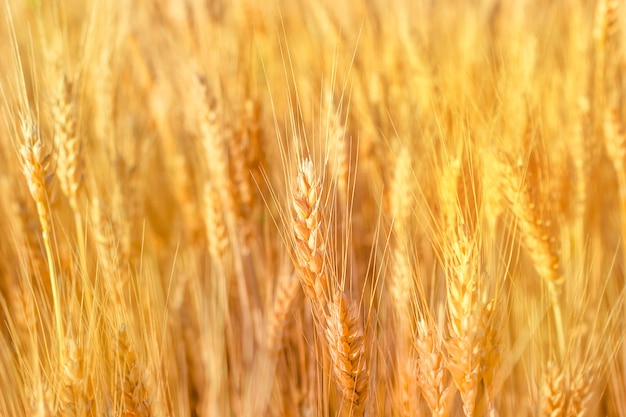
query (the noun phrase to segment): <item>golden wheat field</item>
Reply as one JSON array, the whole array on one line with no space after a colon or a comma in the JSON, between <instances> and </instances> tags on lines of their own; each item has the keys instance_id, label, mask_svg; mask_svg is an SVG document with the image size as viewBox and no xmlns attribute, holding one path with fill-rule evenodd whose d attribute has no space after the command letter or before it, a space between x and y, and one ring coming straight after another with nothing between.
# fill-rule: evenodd
<instances>
[{"instance_id":1,"label":"golden wheat field","mask_svg":"<svg viewBox=\"0 0 626 417\"><path fill-rule=\"evenodd\" d=\"M412 0L272 0L1 0L0 11L0 416L124 417L439 416L626 416L626 28L626 2L615 0L478 0L456 1Z\"/></svg>"}]
</instances>

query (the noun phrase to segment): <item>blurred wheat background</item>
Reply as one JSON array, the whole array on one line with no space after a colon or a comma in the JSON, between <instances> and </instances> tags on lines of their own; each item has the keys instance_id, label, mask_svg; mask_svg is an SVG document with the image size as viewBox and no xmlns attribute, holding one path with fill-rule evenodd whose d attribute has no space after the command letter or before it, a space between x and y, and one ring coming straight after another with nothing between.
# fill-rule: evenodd
<instances>
[{"instance_id":1,"label":"blurred wheat background","mask_svg":"<svg viewBox=\"0 0 626 417\"><path fill-rule=\"evenodd\" d=\"M626 256L626 3L615 0L483 0L461 1L403 0L306 1L202 0L2 0L0 12L0 416L137 417L294 416L626 416L625 278Z\"/></svg>"}]
</instances>

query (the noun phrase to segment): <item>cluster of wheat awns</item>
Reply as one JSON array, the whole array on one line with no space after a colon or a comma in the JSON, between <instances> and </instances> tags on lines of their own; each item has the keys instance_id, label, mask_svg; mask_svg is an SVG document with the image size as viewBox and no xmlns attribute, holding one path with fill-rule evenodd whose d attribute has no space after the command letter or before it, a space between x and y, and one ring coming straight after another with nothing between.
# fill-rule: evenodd
<instances>
[{"instance_id":1,"label":"cluster of wheat awns","mask_svg":"<svg viewBox=\"0 0 626 417\"><path fill-rule=\"evenodd\" d=\"M309 1L197 0L4 0L1 5L0 128L0 416L477 416L626 416L625 284L626 254L626 3L614 0L432 2L427 0Z\"/></svg>"}]
</instances>

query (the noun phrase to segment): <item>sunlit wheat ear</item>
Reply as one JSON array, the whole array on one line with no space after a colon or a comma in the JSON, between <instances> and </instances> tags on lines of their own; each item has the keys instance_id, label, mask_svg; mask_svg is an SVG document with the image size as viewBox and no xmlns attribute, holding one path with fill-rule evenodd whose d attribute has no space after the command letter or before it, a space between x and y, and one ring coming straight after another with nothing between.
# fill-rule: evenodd
<instances>
[{"instance_id":1,"label":"sunlit wheat ear","mask_svg":"<svg viewBox=\"0 0 626 417\"><path fill-rule=\"evenodd\" d=\"M541 392L541 416L548 417L556 417L564 415L566 396L566 378L565 374L559 366L554 362L549 362L546 370L542 379Z\"/></svg>"},{"instance_id":2,"label":"sunlit wheat ear","mask_svg":"<svg viewBox=\"0 0 626 417\"><path fill-rule=\"evenodd\" d=\"M498 166L497 173L500 177L500 184L501 190L508 202L511 211L515 218L516 225L520 233L520 238L539 276L546 285L552 305L560 354L563 354L565 349L565 340L559 298L560 287L563 281L560 269L560 259L558 253L558 240L549 232L550 220L541 217L539 209L530 196L533 184L529 184L522 176L521 167L513 162L512 158L501 151L498 155Z\"/></svg>"},{"instance_id":3,"label":"sunlit wheat ear","mask_svg":"<svg viewBox=\"0 0 626 417\"><path fill-rule=\"evenodd\" d=\"M595 381L595 377L592 373L582 370L570 376L569 396L566 415L568 417L582 417L590 415L592 411L593 389Z\"/></svg>"},{"instance_id":4,"label":"sunlit wheat ear","mask_svg":"<svg viewBox=\"0 0 626 417\"><path fill-rule=\"evenodd\" d=\"M83 164L81 150L81 142L76 130L76 112L74 100L72 96L72 83L68 80L66 76L63 76L58 88L56 100L52 112L54 120L54 139L58 154L57 170L56 172L60 185L61 189L67 198L74 213L79 211L78 203L79 193L83 179Z\"/></svg>"},{"instance_id":5,"label":"sunlit wheat ear","mask_svg":"<svg viewBox=\"0 0 626 417\"><path fill-rule=\"evenodd\" d=\"M44 143L38 131L35 122L26 116L22 116L21 123L21 129L24 143L19 147L23 172L26 178L29 190L36 204L38 215L42 230L42 235L47 256L49 276L52 292L58 342L60 347L64 336L61 312L60 288L56 278L56 269L52 245L52 220L49 202L50 183L53 177L50 166L50 160L51 156Z\"/></svg>"},{"instance_id":6,"label":"sunlit wheat ear","mask_svg":"<svg viewBox=\"0 0 626 417\"><path fill-rule=\"evenodd\" d=\"M433 416L442 417L446 416L450 413L451 400L455 392L450 385L448 372L445 365L444 348L443 344L438 335L434 332L422 318L417 324L417 333L415 343L416 355L418 366L417 383L427 404Z\"/></svg>"},{"instance_id":7,"label":"sunlit wheat ear","mask_svg":"<svg viewBox=\"0 0 626 417\"><path fill-rule=\"evenodd\" d=\"M472 232L462 221L461 217L457 215L453 223L457 225L455 230L447 229L443 251L444 269L446 277L447 292L448 322L449 335L445 343L447 354L446 365L461 396L465 416L469 417L473 415L480 382L483 375L483 359L485 348L485 342L486 330L483 325L483 305L482 294L484 290L481 286L482 282L480 237Z\"/></svg>"},{"instance_id":8,"label":"sunlit wheat ear","mask_svg":"<svg viewBox=\"0 0 626 417\"><path fill-rule=\"evenodd\" d=\"M322 185L315 172L315 168L311 160L307 158L300 163L292 197L293 212L292 227L293 232L296 268L306 294L313 304L322 311L325 301L328 297L328 273L325 228L323 214L323 206L321 200Z\"/></svg>"},{"instance_id":9,"label":"sunlit wheat ear","mask_svg":"<svg viewBox=\"0 0 626 417\"><path fill-rule=\"evenodd\" d=\"M61 376L62 380L58 393L59 397L59 416L68 416L85 417L94 415L94 395L91 390L89 376L84 367L85 363L82 349L75 339L69 337L66 341L65 363L62 366Z\"/></svg>"},{"instance_id":10,"label":"sunlit wheat ear","mask_svg":"<svg viewBox=\"0 0 626 417\"><path fill-rule=\"evenodd\" d=\"M342 393L351 416L362 416L369 385L369 375L368 362L362 325L354 307L349 308L346 299L338 293L329 307L326 335L335 378Z\"/></svg>"},{"instance_id":11,"label":"sunlit wheat ear","mask_svg":"<svg viewBox=\"0 0 626 417\"><path fill-rule=\"evenodd\" d=\"M152 416L151 398L151 394L146 385L145 369L142 367L142 363L138 361L137 355L134 347L129 339L126 328L123 324L118 332L117 337L116 355L119 366L120 378L118 382L118 387L119 393L122 397L122 415L128 415L140 417L147 417Z\"/></svg>"}]
</instances>

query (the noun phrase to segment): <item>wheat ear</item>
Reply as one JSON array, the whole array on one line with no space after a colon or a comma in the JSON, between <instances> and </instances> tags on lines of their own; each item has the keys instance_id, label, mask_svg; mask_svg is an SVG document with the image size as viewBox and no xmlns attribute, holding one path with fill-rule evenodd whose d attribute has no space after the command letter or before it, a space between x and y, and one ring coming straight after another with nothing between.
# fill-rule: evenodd
<instances>
[{"instance_id":1,"label":"wheat ear","mask_svg":"<svg viewBox=\"0 0 626 417\"><path fill-rule=\"evenodd\" d=\"M340 293L329 307L329 314L327 320L327 341L335 378L345 400L349 406L350 416L362 416L368 389L369 381L368 366L363 329L354 308L348 308L347 300Z\"/></svg>"},{"instance_id":2,"label":"wheat ear","mask_svg":"<svg viewBox=\"0 0 626 417\"><path fill-rule=\"evenodd\" d=\"M531 197L531 185L521 179L520 167L514 164L508 155L500 153L499 157L502 192L510 204L511 210L516 220L522 242L528 253L537 272L547 286L554 316L559 350L562 355L565 350L565 341L562 316L559 299L559 287L563 280L560 271L560 261L557 251L556 239L548 231L549 222L541 217L536 206Z\"/></svg>"},{"instance_id":3,"label":"wheat ear","mask_svg":"<svg viewBox=\"0 0 626 417\"><path fill-rule=\"evenodd\" d=\"M553 361L549 362L543 378L541 390L541 415L547 417L555 417L562 416L565 410L566 388L565 384L566 382L565 375L557 364Z\"/></svg>"},{"instance_id":4,"label":"wheat ear","mask_svg":"<svg viewBox=\"0 0 626 417\"><path fill-rule=\"evenodd\" d=\"M46 149L34 122L24 116L21 121L21 127L24 143L20 147L20 151L22 166L28 185L29 190L36 204L39 219L42 229L42 234L48 262L49 276L52 293L57 335L60 349L62 353L63 327L61 315L61 303L51 242L52 228L52 222L49 203L49 184L53 178L50 168L50 154Z\"/></svg>"},{"instance_id":5,"label":"wheat ear","mask_svg":"<svg viewBox=\"0 0 626 417\"><path fill-rule=\"evenodd\" d=\"M456 218L457 227L455 235L448 234L448 239L444 249L444 257L446 274L449 328L450 335L446 343L448 357L447 366L461 395L465 415L469 417L474 414L475 402L482 374L481 354L483 347L485 332L480 323L480 316L482 312L479 296L479 251L477 237L470 237L467 227Z\"/></svg>"},{"instance_id":6,"label":"wheat ear","mask_svg":"<svg viewBox=\"0 0 626 417\"><path fill-rule=\"evenodd\" d=\"M293 203L294 215L292 224L295 249L295 265L307 296L316 308L322 311L327 298L328 280L326 257L326 243L321 198L321 184L315 174L314 166L311 160L307 158L300 163L295 188L293 192Z\"/></svg>"},{"instance_id":7,"label":"wheat ear","mask_svg":"<svg viewBox=\"0 0 626 417\"><path fill-rule=\"evenodd\" d=\"M76 131L76 120L75 107L72 95L72 84L66 76L62 76L60 84L57 93L57 99L52 111L54 119L54 138L58 154L58 161L56 174L63 192L68 199L71 207L76 214L79 211L78 204L78 196L83 178L83 165L81 151L81 143Z\"/></svg>"},{"instance_id":8,"label":"wheat ear","mask_svg":"<svg viewBox=\"0 0 626 417\"><path fill-rule=\"evenodd\" d=\"M417 383L428 406L433 417L443 417L448 415L450 410L450 401L454 392L451 388L448 379L443 350L443 344L436 333L433 330L422 318L417 324L417 336L415 342L415 346L418 365Z\"/></svg>"},{"instance_id":9,"label":"wheat ear","mask_svg":"<svg viewBox=\"0 0 626 417\"><path fill-rule=\"evenodd\" d=\"M89 381L84 368L84 359L83 352L79 344L72 338L68 338L66 350L64 357L65 361L62 371L62 384L59 393L60 410L59 415L65 417L84 417L93 415L93 393L90 392Z\"/></svg>"},{"instance_id":10,"label":"wheat ear","mask_svg":"<svg viewBox=\"0 0 626 417\"><path fill-rule=\"evenodd\" d=\"M150 393L146 385L145 372L138 360L135 350L129 339L126 328L123 324L118 331L116 351L118 363L120 365L121 379L119 383L118 388L122 397L123 415L131 415L139 417L148 417L152 415Z\"/></svg>"},{"instance_id":11,"label":"wheat ear","mask_svg":"<svg viewBox=\"0 0 626 417\"><path fill-rule=\"evenodd\" d=\"M582 417L590 415L593 394L594 376L582 369L581 371L576 373L570 381L569 394L566 416L569 417Z\"/></svg>"},{"instance_id":12,"label":"wheat ear","mask_svg":"<svg viewBox=\"0 0 626 417\"><path fill-rule=\"evenodd\" d=\"M266 339L268 352L276 353L282 348L283 338L283 331L287 324L292 306L297 297L300 286L298 279L290 273L279 280L272 308L267 321L268 325L267 335Z\"/></svg>"}]
</instances>

